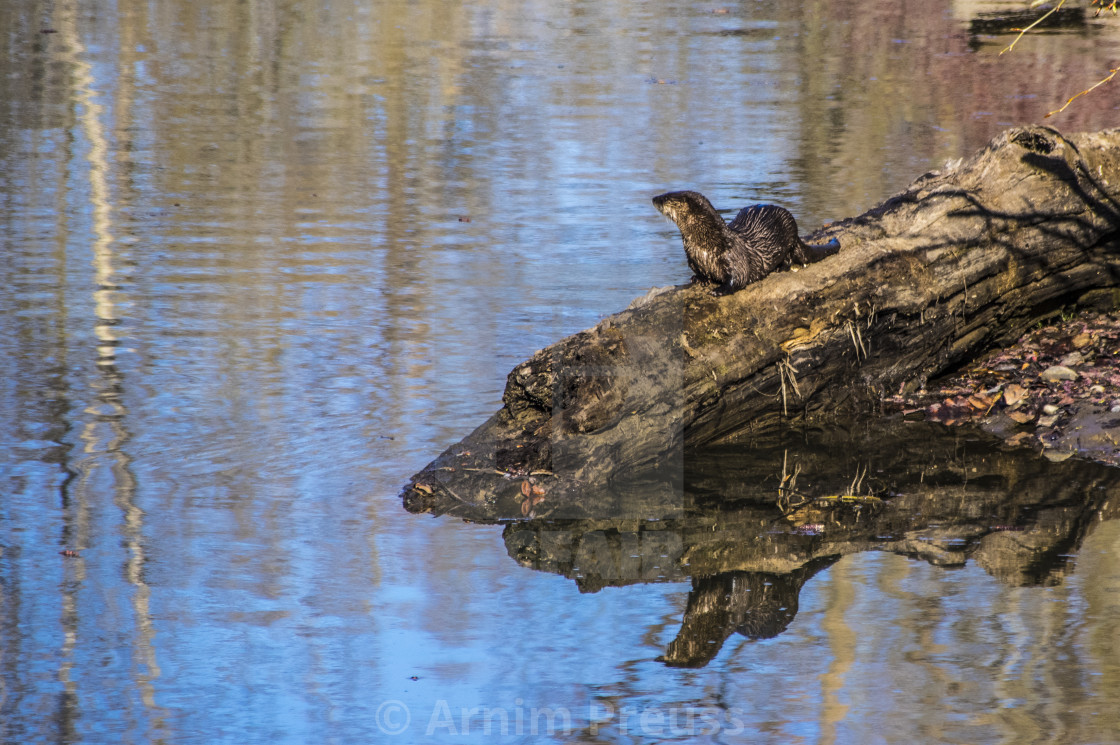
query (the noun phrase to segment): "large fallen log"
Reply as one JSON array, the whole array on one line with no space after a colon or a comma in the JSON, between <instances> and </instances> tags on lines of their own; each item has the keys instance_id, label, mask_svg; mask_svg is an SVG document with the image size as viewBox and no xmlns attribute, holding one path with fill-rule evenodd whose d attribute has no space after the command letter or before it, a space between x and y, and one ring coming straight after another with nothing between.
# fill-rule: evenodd
<instances>
[{"instance_id":1,"label":"large fallen log","mask_svg":"<svg viewBox=\"0 0 1120 745\"><path fill-rule=\"evenodd\" d=\"M864 215L828 226L807 239L817 243L839 239L840 253L796 272L780 272L731 295L715 298L702 286L685 286L652 291L623 312L538 352L510 373L501 410L413 478L402 495L408 510L443 512L463 506L530 516L568 501L585 499L589 489L623 473L657 465L675 467L688 449L789 418L822 419L846 415L889 392L916 389L930 378L1016 337L1038 319L1087 294L1120 287L1120 129L1065 137L1053 128L1033 127L1007 130L973 157L921 177L905 190Z\"/></svg>"}]
</instances>

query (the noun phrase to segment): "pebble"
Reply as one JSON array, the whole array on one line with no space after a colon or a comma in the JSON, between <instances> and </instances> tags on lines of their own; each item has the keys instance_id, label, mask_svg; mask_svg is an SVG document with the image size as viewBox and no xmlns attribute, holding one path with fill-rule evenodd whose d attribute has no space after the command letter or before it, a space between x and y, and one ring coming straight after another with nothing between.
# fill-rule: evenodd
<instances>
[{"instance_id":1,"label":"pebble","mask_svg":"<svg viewBox=\"0 0 1120 745\"><path fill-rule=\"evenodd\" d=\"M1074 351L1062 357L1059 362L1060 365L1070 367L1081 364L1084 360L1083 356L1080 352Z\"/></svg>"},{"instance_id":2,"label":"pebble","mask_svg":"<svg viewBox=\"0 0 1120 745\"><path fill-rule=\"evenodd\" d=\"M1090 395L1101 395L1105 393L1105 389L1104 386L1098 384L1090 387L1088 391Z\"/></svg>"},{"instance_id":3,"label":"pebble","mask_svg":"<svg viewBox=\"0 0 1120 745\"><path fill-rule=\"evenodd\" d=\"M1043 414L1050 416L1057 414L1059 410L1059 407L1053 404L1047 404L1042 407Z\"/></svg>"},{"instance_id":4,"label":"pebble","mask_svg":"<svg viewBox=\"0 0 1120 745\"><path fill-rule=\"evenodd\" d=\"M1040 379L1046 382L1056 382L1064 380L1077 380L1078 374L1073 370L1067 366L1056 365L1048 368L1039 375Z\"/></svg>"}]
</instances>

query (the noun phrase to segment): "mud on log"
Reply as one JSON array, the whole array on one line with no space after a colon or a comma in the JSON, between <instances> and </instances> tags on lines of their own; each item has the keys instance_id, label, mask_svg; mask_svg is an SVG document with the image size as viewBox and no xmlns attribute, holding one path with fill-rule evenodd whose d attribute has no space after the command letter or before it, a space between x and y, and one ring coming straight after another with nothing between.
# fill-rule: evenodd
<instances>
[{"instance_id":1,"label":"mud on log","mask_svg":"<svg viewBox=\"0 0 1120 745\"><path fill-rule=\"evenodd\" d=\"M1039 318L1086 294L1120 287L1120 129L1066 136L1049 127L1009 129L972 157L923 176L904 191L861 216L833 224L807 238L813 243L840 239L839 254L796 272L778 272L727 297L711 297L703 287L685 286L652 291L624 311L534 354L509 374L502 408L468 437L417 474L403 492L405 507L412 511L459 511L537 515L580 497L587 486L636 469L679 459L689 447L711 443L751 427L765 427L783 417L822 419L848 413L858 404L876 401L882 393L917 388L929 378L1017 337Z\"/></svg>"}]
</instances>

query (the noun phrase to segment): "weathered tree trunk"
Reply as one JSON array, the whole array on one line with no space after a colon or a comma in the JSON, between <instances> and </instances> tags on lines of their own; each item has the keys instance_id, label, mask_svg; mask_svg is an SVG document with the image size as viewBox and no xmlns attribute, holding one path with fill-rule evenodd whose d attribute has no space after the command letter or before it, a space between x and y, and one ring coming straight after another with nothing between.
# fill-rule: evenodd
<instances>
[{"instance_id":1,"label":"weathered tree trunk","mask_svg":"<svg viewBox=\"0 0 1120 745\"><path fill-rule=\"evenodd\" d=\"M453 505L523 504L525 514L535 514L542 502L556 503L624 471L676 462L689 447L711 443L749 427L770 425L782 417L824 418L850 412L852 403L877 400L882 393L920 386L926 379L1017 337L1039 317L1090 292L1120 286L1120 129L1066 137L1050 128L1034 127L1007 131L970 159L918 178L907 190L861 216L832 225L808 238L811 242L841 241L840 253L797 272L780 272L729 296L713 297L703 287L687 286L655 291L597 325L540 351L509 374L502 410L417 475L404 493L406 508L442 511Z\"/></svg>"}]
</instances>

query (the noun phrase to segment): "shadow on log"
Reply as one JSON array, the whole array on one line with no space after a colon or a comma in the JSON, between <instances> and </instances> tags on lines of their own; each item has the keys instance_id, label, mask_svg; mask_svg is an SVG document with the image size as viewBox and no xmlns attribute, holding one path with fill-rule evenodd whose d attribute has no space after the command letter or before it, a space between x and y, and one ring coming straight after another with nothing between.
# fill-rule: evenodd
<instances>
[{"instance_id":1,"label":"shadow on log","mask_svg":"<svg viewBox=\"0 0 1120 745\"><path fill-rule=\"evenodd\" d=\"M836 421L858 410L873 410L884 392L917 389L929 378L964 363L989 348L1012 341L1040 317L1085 294L1120 285L1120 130L1065 136L1046 127L1007 130L972 158L918 178L907 190L861 216L835 224L808 237L814 244L839 239L840 253L797 272L780 272L727 297L712 298L704 288L687 286L656 290L595 326L540 351L510 372L500 411L414 477L402 494L407 510L496 519L517 517L660 514L665 502L680 504L679 495L645 489L643 471L684 473L687 453L747 432L763 432L780 423Z\"/></svg>"}]
</instances>

